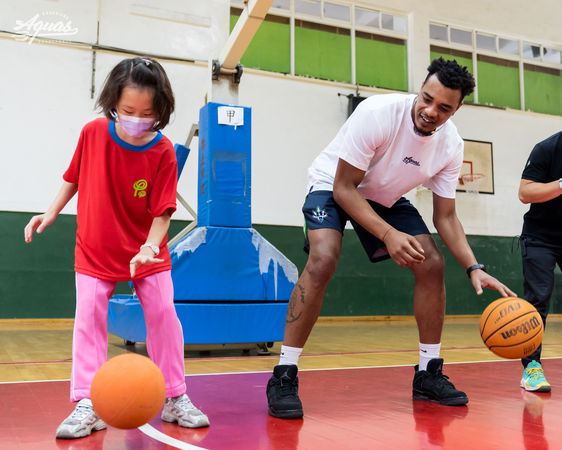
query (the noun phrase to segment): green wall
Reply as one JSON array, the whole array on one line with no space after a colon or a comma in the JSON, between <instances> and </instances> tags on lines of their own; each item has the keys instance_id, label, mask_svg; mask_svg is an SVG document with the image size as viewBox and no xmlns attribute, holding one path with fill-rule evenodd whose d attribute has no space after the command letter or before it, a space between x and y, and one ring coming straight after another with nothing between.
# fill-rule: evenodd
<instances>
[{"instance_id":1,"label":"green wall","mask_svg":"<svg viewBox=\"0 0 562 450\"><path fill-rule=\"evenodd\" d=\"M0 262L0 318L62 318L73 317L75 300L73 262L76 225L74 215L62 215L30 244L24 244L23 229L32 214L7 212L0 212L0 246L3 250ZM367 261L362 248L353 230L346 230L342 254L336 274L328 289L322 312L323 316L372 315L413 315L412 296L414 281L410 272L389 261L373 264ZM513 238L499 237L469 236L469 241L479 261L485 263L491 272L521 296L523 295L520 257L516 242ZM436 241L444 253L446 262L447 314L480 314L486 304L500 296L494 291L487 291L480 297L476 296L466 274L443 247L437 236ZM306 255L302 250L303 236L301 227L254 225L259 232L297 265L300 274L306 262ZM562 313L562 275L557 271L557 281L551 307L552 312ZM187 222L173 221L170 235L174 234L185 226ZM126 283L119 283L117 292L128 293L130 289Z\"/></svg>"},{"instance_id":2,"label":"green wall","mask_svg":"<svg viewBox=\"0 0 562 450\"><path fill-rule=\"evenodd\" d=\"M562 76L538 71L524 70L525 96L525 109L537 112L551 114L562 115Z\"/></svg>"},{"instance_id":3,"label":"green wall","mask_svg":"<svg viewBox=\"0 0 562 450\"><path fill-rule=\"evenodd\" d=\"M336 27L298 20L295 24L295 75L345 82L351 82L351 37L349 29ZM408 91L407 53L406 44L400 40L357 31L356 44L356 72L357 84L404 91ZM242 66L283 73L290 73L291 44L290 39L291 24L288 18L268 14L260 26L241 60ZM230 18L230 31L234 28L241 10L232 7Z\"/></svg>"},{"instance_id":4,"label":"green wall","mask_svg":"<svg viewBox=\"0 0 562 450\"><path fill-rule=\"evenodd\" d=\"M295 26L295 74L300 75L345 82L351 82L351 39L349 34L338 34L334 32L314 29L303 26Z\"/></svg>"},{"instance_id":5,"label":"green wall","mask_svg":"<svg viewBox=\"0 0 562 450\"><path fill-rule=\"evenodd\" d=\"M240 63L244 66L270 71L284 73L290 73L290 25L287 19L285 24L281 18L276 18L271 16L267 16L260 26L242 58ZM240 16L231 14L230 17L230 29L232 30Z\"/></svg>"},{"instance_id":6,"label":"green wall","mask_svg":"<svg viewBox=\"0 0 562 450\"><path fill-rule=\"evenodd\" d=\"M478 74L477 76L479 103L502 107L509 107L515 109L521 109L519 68L478 60Z\"/></svg>"},{"instance_id":7,"label":"green wall","mask_svg":"<svg viewBox=\"0 0 562 450\"><path fill-rule=\"evenodd\" d=\"M407 53L406 45L390 42L385 42L374 38L368 39L362 37L356 36L356 76L357 84L370 86L374 86L403 91L408 91Z\"/></svg>"}]
</instances>

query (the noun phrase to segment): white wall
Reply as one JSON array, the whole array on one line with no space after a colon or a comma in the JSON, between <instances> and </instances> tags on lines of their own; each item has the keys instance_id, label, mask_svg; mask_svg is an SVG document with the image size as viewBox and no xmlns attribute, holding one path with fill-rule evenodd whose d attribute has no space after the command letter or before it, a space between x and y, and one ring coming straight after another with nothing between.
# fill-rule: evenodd
<instances>
[{"instance_id":1,"label":"white wall","mask_svg":"<svg viewBox=\"0 0 562 450\"><path fill-rule=\"evenodd\" d=\"M92 75L92 54L89 49L35 42L31 44L15 41L8 32L0 35L1 74L0 93L0 131L3 137L0 144L0 211L44 211L58 191L62 174L71 158L81 127L96 115L90 94ZM253 150L252 199L254 223L302 226L301 207L305 196L306 170L311 161L333 137L347 117L347 98L337 95L354 93L354 86L263 73L246 69L240 87L240 104L253 107ZM458 212L468 234L511 236L519 233L525 208L517 199L517 188L525 160L535 143L562 129L562 117L464 105L453 118L463 138L493 142L495 194L474 196L463 193L458 194ZM428 21L433 20L519 36L562 43L562 32L556 19L562 15L561 2L537 1L532 8L515 8L509 0L466 2L461 9L453 2L440 1L425 2L423 11L414 0L397 0L391 5L394 10L412 13L415 29L413 70L416 85L421 84L429 58ZM183 142L192 123L196 121L208 84L208 71L204 64L173 61L163 61L176 95L177 106L173 121L164 131L174 142ZM87 8L64 10L71 2L67 0L56 2L34 0L39 12L45 3L52 9L59 7L81 27L86 40L92 38L91 23L97 21L98 9L86 0L80 0ZM180 181L179 189L192 206L196 205L197 157L193 150ZM97 51L95 66L96 98L107 72L126 55L113 52ZM34 11L27 3L11 0L11 13L0 20L1 28L9 32L16 19L27 19ZM408 195L431 224L431 195L422 192ZM154 31L147 36L139 34L135 46L153 51L158 49ZM370 95L382 93L374 89L363 89L360 94ZM75 203L71 203L64 212L75 213ZM180 209L175 218L190 218ZM160 4L154 0L144 0L143 5ZM372 5L387 9L381 2L368 2ZM162 44L169 56L173 48ZM168 1L165 5L171 8L178 2ZM196 149L197 139L191 146Z\"/></svg>"}]
</instances>

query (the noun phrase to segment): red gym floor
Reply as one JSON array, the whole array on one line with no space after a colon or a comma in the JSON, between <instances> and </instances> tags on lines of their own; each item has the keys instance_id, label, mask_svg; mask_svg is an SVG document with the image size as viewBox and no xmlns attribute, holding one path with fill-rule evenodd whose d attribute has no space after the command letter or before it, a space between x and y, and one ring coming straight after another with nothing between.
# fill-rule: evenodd
<instances>
[{"instance_id":1,"label":"red gym floor","mask_svg":"<svg viewBox=\"0 0 562 450\"><path fill-rule=\"evenodd\" d=\"M192 376L187 378L190 397L210 416L211 426L206 429L192 430L162 423L158 417L150 423L153 428L180 442L175 445L167 445L137 429L126 431L109 428L82 439L67 441L54 439L54 432L60 422L74 407L68 400L68 381L13 383L0 383L0 449L151 449L176 448L234 449L248 450L255 449L408 449L562 449L562 404L560 400L562 367L562 358L544 359L543 366L552 386L552 394L531 394L518 387L521 370L520 361L496 361L445 365L444 371L459 388L467 391L470 401L467 407L449 407L411 399L412 366L300 371L300 391L305 410L305 419L288 421L268 417L264 390L270 373L225 374Z\"/></svg>"}]
</instances>

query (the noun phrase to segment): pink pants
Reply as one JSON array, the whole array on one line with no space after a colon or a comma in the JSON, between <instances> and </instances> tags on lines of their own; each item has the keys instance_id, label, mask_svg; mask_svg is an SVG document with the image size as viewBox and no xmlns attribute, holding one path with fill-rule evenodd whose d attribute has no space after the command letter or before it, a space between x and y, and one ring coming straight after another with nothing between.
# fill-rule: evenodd
<instances>
[{"instance_id":1,"label":"pink pants","mask_svg":"<svg viewBox=\"0 0 562 450\"><path fill-rule=\"evenodd\" d=\"M185 393L183 332L173 304L173 286L170 271L164 271L133 281L135 289L144 312L147 331L147 349L150 357L162 371L166 384L166 397L174 397ZM84 398L90 398L90 388L95 373L107 359L108 334L107 329L108 302L116 286L116 282L98 279L87 275L76 273L76 285L77 299L73 338L72 363L70 397L71 401L78 401Z\"/></svg>"}]
</instances>

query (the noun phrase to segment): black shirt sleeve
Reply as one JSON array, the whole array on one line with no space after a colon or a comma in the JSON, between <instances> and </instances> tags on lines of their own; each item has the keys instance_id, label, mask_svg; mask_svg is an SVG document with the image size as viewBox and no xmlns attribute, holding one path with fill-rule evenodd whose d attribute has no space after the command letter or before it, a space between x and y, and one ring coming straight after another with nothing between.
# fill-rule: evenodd
<instances>
[{"instance_id":1,"label":"black shirt sleeve","mask_svg":"<svg viewBox=\"0 0 562 450\"><path fill-rule=\"evenodd\" d=\"M543 183L553 181L548 179L551 166L552 152L548 151L548 148L541 142L534 147L527 161L522 174L522 179Z\"/></svg>"}]
</instances>

